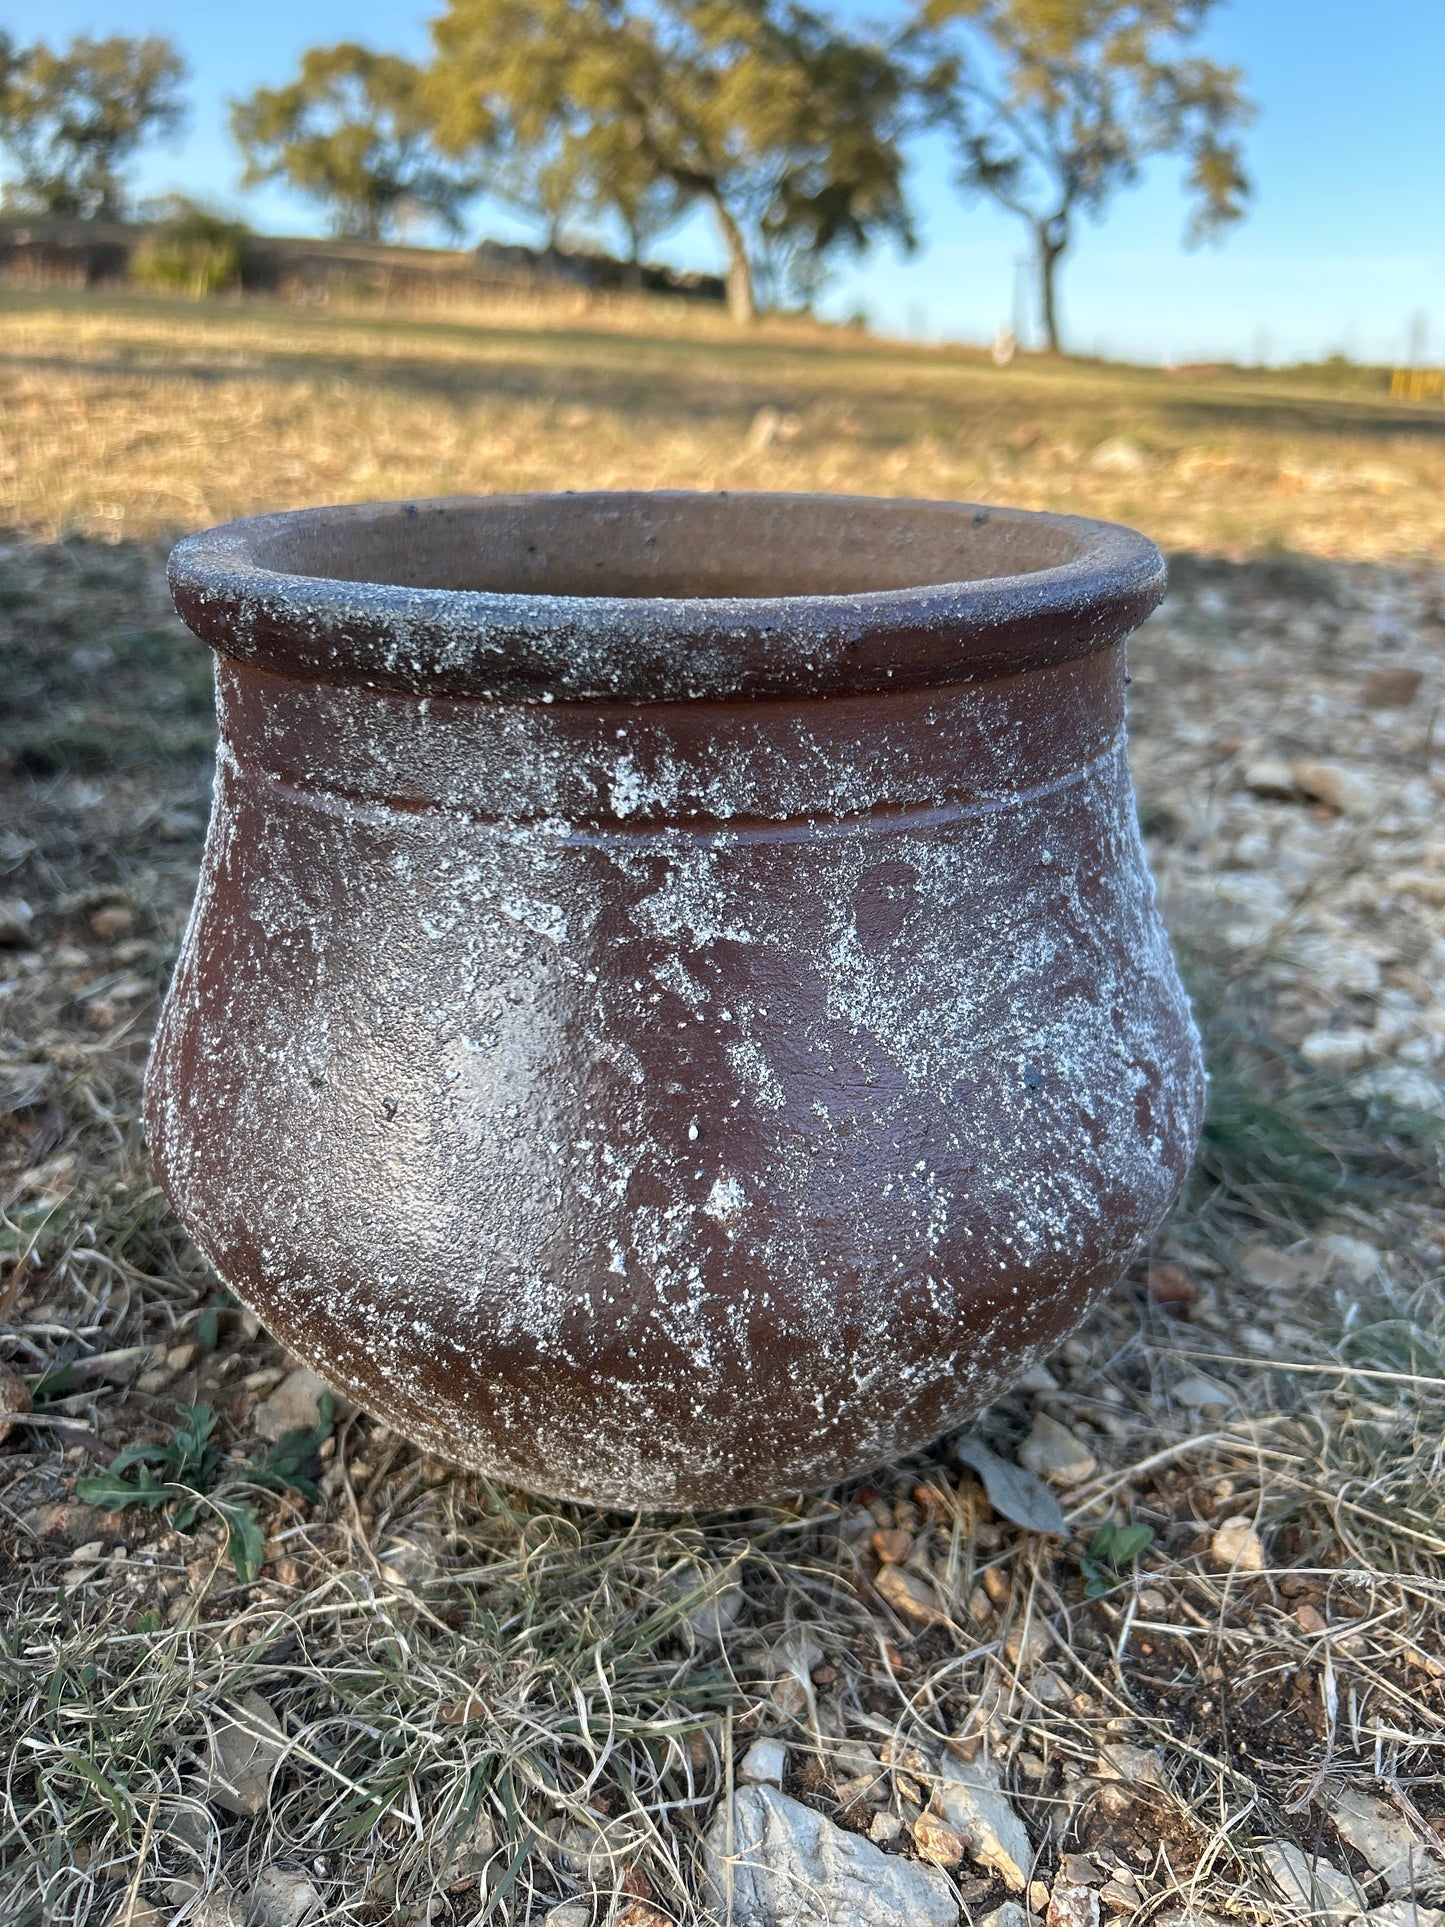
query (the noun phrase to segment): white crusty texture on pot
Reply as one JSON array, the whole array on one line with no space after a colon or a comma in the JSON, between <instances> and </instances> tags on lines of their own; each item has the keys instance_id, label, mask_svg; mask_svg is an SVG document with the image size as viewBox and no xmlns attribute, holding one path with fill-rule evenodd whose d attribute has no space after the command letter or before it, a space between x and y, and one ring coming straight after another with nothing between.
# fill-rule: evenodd
<instances>
[{"instance_id":1,"label":"white crusty texture on pot","mask_svg":"<svg viewBox=\"0 0 1445 1927\"><path fill-rule=\"evenodd\" d=\"M336 795L322 766L282 783L224 745L201 889L163 1021L148 1092L152 1141L169 1193L203 1249L281 1337L361 1402L448 1458L560 1496L620 1504L732 1503L865 1469L963 1420L1062 1336L1046 1314L1061 1300L1080 1318L1164 1215L1197 1139L1203 1090L1198 1047L1143 861L1120 734L1071 774L1018 790L1010 762L1052 718L1011 718L981 795L848 816L835 772L812 815L758 825L755 774L741 745L729 789L724 746L709 777L714 815L752 819L747 830L667 824L678 784L598 738L587 793L610 801L583 826L561 815L491 819Z\"/></svg>"}]
</instances>

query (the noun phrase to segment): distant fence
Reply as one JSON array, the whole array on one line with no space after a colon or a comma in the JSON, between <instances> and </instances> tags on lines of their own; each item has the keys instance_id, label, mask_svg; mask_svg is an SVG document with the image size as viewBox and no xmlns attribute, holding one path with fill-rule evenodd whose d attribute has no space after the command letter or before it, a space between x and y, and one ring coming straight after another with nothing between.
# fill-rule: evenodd
<instances>
[{"instance_id":1,"label":"distant fence","mask_svg":"<svg viewBox=\"0 0 1445 1927\"><path fill-rule=\"evenodd\" d=\"M1390 390L1392 398L1415 402L1433 399L1445 399L1445 369L1397 369L1392 370Z\"/></svg>"},{"instance_id":2,"label":"distant fence","mask_svg":"<svg viewBox=\"0 0 1445 1927\"><path fill-rule=\"evenodd\" d=\"M608 293L647 292L718 304L726 298L720 276L679 272L653 264L623 262L605 255L484 242L472 252L255 235L246 237L241 268L241 289L309 302L336 296L406 300L440 294L543 291L560 287ZM0 221L0 283L11 286L86 288L119 285L129 280L134 255L153 228L132 224L57 219Z\"/></svg>"}]
</instances>

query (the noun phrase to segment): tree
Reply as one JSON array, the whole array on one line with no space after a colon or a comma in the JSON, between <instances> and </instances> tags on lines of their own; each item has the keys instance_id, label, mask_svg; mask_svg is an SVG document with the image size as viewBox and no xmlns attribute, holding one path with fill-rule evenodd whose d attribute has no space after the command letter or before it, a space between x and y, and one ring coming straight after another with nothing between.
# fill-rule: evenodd
<instances>
[{"instance_id":1,"label":"tree","mask_svg":"<svg viewBox=\"0 0 1445 1927\"><path fill-rule=\"evenodd\" d=\"M446 165L434 149L426 76L409 61L349 41L306 51L297 78L282 88L260 90L231 106L231 130L245 158L244 187L278 179L329 208L335 233L374 242L389 236L409 210L433 213L453 234L460 230L459 210L477 190L478 180Z\"/></svg>"},{"instance_id":2,"label":"tree","mask_svg":"<svg viewBox=\"0 0 1445 1927\"><path fill-rule=\"evenodd\" d=\"M728 299L735 317L753 316L758 270L780 266L787 286L773 293L807 293L827 259L842 250L860 251L882 233L912 245L899 142L905 105L904 75L885 50L842 29L795 0L452 0L432 28L438 56L433 71L439 140L453 154L499 138L512 153L538 155L576 207L614 216L639 241L696 205L711 211L726 255Z\"/></svg>"},{"instance_id":3,"label":"tree","mask_svg":"<svg viewBox=\"0 0 1445 1927\"><path fill-rule=\"evenodd\" d=\"M1183 53L1183 45L1201 29L1217 0L924 0L922 23L935 55L923 86L959 144L961 188L989 197L1024 221L1031 235L1042 320L1050 350L1061 349L1056 283L1058 266L1074 239L1078 215L1099 216L1114 193L1138 180L1144 163L1153 156L1181 153L1188 161L1187 189L1193 204L1186 237L1192 244L1209 239L1243 216L1250 189L1235 131L1253 118L1239 69Z\"/></svg>"},{"instance_id":4,"label":"tree","mask_svg":"<svg viewBox=\"0 0 1445 1927\"><path fill-rule=\"evenodd\" d=\"M21 50L6 36L0 37L0 144L17 172L4 188L5 206L30 213L118 220L126 212L123 173L125 162L151 137L177 130L184 115L178 91L186 69L173 44L163 37L77 37L59 54L42 42Z\"/></svg>"}]
</instances>

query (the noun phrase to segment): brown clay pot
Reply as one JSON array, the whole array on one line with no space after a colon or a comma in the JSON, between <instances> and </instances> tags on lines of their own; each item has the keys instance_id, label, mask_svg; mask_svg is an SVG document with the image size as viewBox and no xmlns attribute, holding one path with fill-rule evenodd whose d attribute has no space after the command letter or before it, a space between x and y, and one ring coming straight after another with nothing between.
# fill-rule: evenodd
<instances>
[{"instance_id":1,"label":"brown clay pot","mask_svg":"<svg viewBox=\"0 0 1445 1927\"><path fill-rule=\"evenodd\" d=\"M1162 559L1141 535L1084 520L938 502L727 494L572 494L387 504L268 516L189 538L172 557L177 608L216 653L222 746L200 890L148 1073L149 1139L173 1205L224 1279L280 1339L373 1413L450 1459L546 1494L626 1506L733 1505L864 1470L956 1426L1059 1344L1157 1227L1189 1164L1203 1108L1200 1052L1141 853L1123 744L1124 639L1162 595Z\"/></svg>"}]
</instances>

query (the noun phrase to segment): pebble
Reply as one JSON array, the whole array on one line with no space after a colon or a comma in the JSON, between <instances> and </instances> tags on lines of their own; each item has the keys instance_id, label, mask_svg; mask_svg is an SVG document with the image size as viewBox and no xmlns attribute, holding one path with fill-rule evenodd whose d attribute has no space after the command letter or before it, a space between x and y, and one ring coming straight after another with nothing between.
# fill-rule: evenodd
<instances>
[{"instance_id":1,"label":"pebble","mask_svg":"<svg viewBox=\"0 0 1445 1927\"><path fill-rule=\"evenodd\" d=\"M1241 1515L1225 1519L1213 1534L1210 1550L1215 1563L1221 1567L1246 1573L1258 1573L1264 1569L1265 1559L1262 1542L1250 1519Z\"/></svg>"},{"instance_id":2,"label":"pebble","mask_svg":"<svg viewBox=\"0 0 1445 1927\"><path fill-rule=\"evenodd\" d=\"M674 1598L704 1593L703 1597L697 1598L683 1617L682 1626L703 1646L721 1646L726 1634L739 1618L746 1603L746 1596L740 1583L735 1578L724 1578L725 1568L717 1569L699 1562L689 1562L669 1576L668 1587Z\"/></svg>"},{"instance_id":3,"label":"pebble","mask_svg":"<svg viewBox=\"0 0 1445 1927\"><path fill-rule=\"evenodd\" d=\"M980 1866L998 1875L1011 1892L1020 1893L1027 1887L1032 1850L1027 1833L1002 1788L997 1768L990 1763L965 1764L945 1756L941 1766L937 1792L938 1804L948 1825L963 1838L969 1856Z\"/></svg>"},{"instance_id":4,"label":"pebble","mask_svg":"<svg viewBox=\"0 0 1445 1927\"><path fill-rule=\"evenodd\" d=\"M1357 1027L1341 1030L1318 1030L1307 1035L1300 1041L1299 1054L1309 1063L1317 1068L1337 1073L1357 1070L1369 1063L1375 1054L1376 1041L1371 1032Z\"/></svg>"},{"instance_id":5,"label":"pebble","mask_svg":"<svg viewBox=\"0 0 1445 1927\"><path fill-rule=\"evenodd\" d=\"M1017 1901L1007 1900L978 1920L978 1927L1030 1927L1030 1916L1026 1908Z\"/></svg>"},{"instance_id":6,"label":"pebble","mask_svg":"<svg viewBox=\"0 0 1445 1927\"><path fill-rule=\"evenodd\" d=\"M737 1776L740 1785L756 1784L780 1787L787 1769L788 1753L782 1742L774 1738L765 1737L757 1740L751 1745L739 1765Z\"/></svg>"},{"instance_id":7,"label":"pebble","mask_svg":"<svg viewBox=\"0 0 1445 1927\"><path fill-rule=\"evenodd\" d=\"M1224 1411L1235 1404L1234 1395L1223 1385L1202 1373L1196 1373L1183 1378L1173 1388L1172 1395L1177 1402L1191 1409L1203 1411Z\"/></svg>"},{"instance_id":8,"label":"pebble","mask_svg":"<svg viewBox=\"0 0 1445 1927\"><path fill-rule=\"evenodd\" d=\"M882 1851L869 1840L838 1828L824 1816L768 1786L743 1787L719 1807L704 1841L704 1877L712 1904L735 1927L804 1927L956 1927L957 1907L949 1881L941 1871Z\"/></svg>"},{"instance_id":9,"label":"pebble","mask_svg":"<svg viewBox=\"0 0 1445 1927\"><path fill-rule=\"evenodd\" d=\"M940 1605L932 1587L915 1573L901 1566L884 1565L873 1582L879 1594L900 1616L924 1625L948 1623L948 1614Z\"/></svg>"},{"instance_id":10,"label":"pebble","mask_svg":"<svg viewBox=\"0 0 1445 1927\"><path fill-rule=\"evenodd\" d=\"M1357 1787L1346 1786L1337 1790L1328 1801L1328 1813L1343 1841L1360 1854L1391 1890L1411 1890L1425 1879L1434 1882L1441 1870L1440 1858L1415 1837L1398 1809L1377 1799Z\"/></svg>"},{"instance_id":11,"label":"pebble","mask_svg":"<svg viewBox=\"0 0 1445 1927\"><path fill-rule=\"evenodd\" d=\"M925 1811L914 1821L911 1831L913 1840L921 1859L929 1864L947 1869L957 1868L965 1858L966 1846L964 1839L934 1814Z\"/></svg>"},{"instance_id":12,"label":"pebble","mask_svg":"<svg viewBox=\"0 0 1445 1927\"><path fill-rule=\"evenodd\" d=\"M1379 808L1380 797L1376 786L1361 774L1336 764L1297 759L1289 768L1294 784L1305 796L1341 814L1357 817L1369 817Z\"/></svg>"},{"instance_id":13,"label":"pebble","mask_svg":"<svg viewBox=\"0 0 1445 1927\"><path fill-rule=\"evenodd\" d=\"M1294 1843L1276 1842L1262 1848L1262 1857L1270 1877L1288 1903L1306 1912L1312 1921L1344 1924L1353 1921L1366 1910L1364 1898L1352 1878L1324 1859L1310 1860Z\"/></svg>"},{"instance_id":14,"label":"pebble","mask_svg":"<svg viewBox=\"0 0 1445 1927\"><path fill-rule=\"evenodd\" d=\"M1192 1276L1183 1266L1173 1263L1158 1263L1150 1265L1147 1276L1147 1287L1149 1294L1158 1304L1192 1304L1197 1296L1197 1287Z\"/></svg>"},{"instance_id":15,"label":"pebble","mask_svg":"<svg viewBox=\"0 0 1445 1927\"><path fill-rule=\"evenodd\" d=\"M263 1438L276 1442L289 1432L314 1427L318 1422L320 1397L333 1389L318 1375L303 1365L291 1371L268 1397L256 1406L252 1414L252 1428Z\"/></svg>"},{"instance_id":16,"label":"pebble","mask_svg":"<svg viewBox=\"0 0 1445 1927\"><path fill-rule=\"evenodd\" d=\"M1425 1906L1410 1898L1398 1898L1379 1905L1361 1917L1365 1927L1445 1927L1445 1911L1435 1907Z\"/></svg>"},{"instance_id":17,"label":"pebble","mask_svg":"<svg viewBox=\"0 0 1445 1927\"><path fill-rule=\"evenodd\" d=\"M19 897L0 898L0 945L22 945L29 941L33 912L30 905Z\"/></svg>"},{"instance_id":18,"label":"pebble","mask_svg":"<svg viewBox=\"0 0 1445 1927\"><path fill-rule=\"evenodd\" d=\"M1049 1899L1046 1917L1047 1927L1100 1927L1100 1904L1098 1892L1092 1887L1067 1879L1060 1875L1054 1882Z\"/></svg>"},{"instance_id":19,"label":"pebble","mask_svg":"<svg viewBox=\"0 0 1445 1927\"><path fill-rule=\"evenodd\" d=\"M1040 1413L1035 1418L1030 1433L1019 1448L1018 1461L1025 1470L1065 1485L1076 1484L1090 1477L1095 1471L1097 1462L1092 1452L1075 1434L1046 1414Z\"/></svg>"},{"instance_id":20,"label":"pebble","mask_svg":"<svg viewBox=\"0 0 1445 1927\"><path fill-rule=\"evenodd\" d=\"M259 1813L267 1803L272 1778L285 1749L285 1733L271 1705L255 1691L248 1691L235 1702L235 1712L218 1720L210 1732L210 1751L203 1790L204 1798L232 1813L246 1817Z\"/></svg>"},{"instance_id":21,"label":"pebble","mask_svg":"<svg viewBox=\"0 0 1445 1927\"><path fill-rule=\"evenodd\" d=\"M1339 1268L1353 1283L1364 1284L1379 1275L1382 1265L1382 1254L1376 1246L1364 1240L1346 1234L1337 1233L1324 1236L1317 1241L1317 1249L1332 1262L1332 1268Z\"/></svg>"},{"instance_id":22,"label":"pebble","mask_svg":"<svg viewBox=\"0 0 1445 1927\"><path fill-rule=\"evenodd\" d=\"M67 1591L85 1583L93 1576L107 1555L108 1549L104 1541L94 1540L85 1543L75 1549L61 1579L62 1588Z\"/></svg>"},{"instance_id":23,"label":"pebble","mask_svg":"<svg viewBox=\"0 0 1445 1927\"><path fill-rule=\"evenodd\" d=\"M250 1927L300 1927L322 1904L322 1896L304 1872L272 1863L262 1868L251 1888L250 1899Z\"/></svg>"},{"instance_id":24,"label":"pebble","mask_svg":"<svg viewBox=\"0 0 1445 1927\"><path fill-rule=\"evenodd\" d=\"M1424 1072L1402 1065L1380 1067L1367 1073L1356 1081L1353 1087L1358 1094L1366 1097L1383 1098L1401 1110L1433 1115L1445 1114L1445 1089Z\"/></svg>"},{"instance_id":25,"label":"pebble","mask_svg":"<svg viewBox=\"0 0 1445 1927\"><path fill-rule=\"evenodd\" d=\"M1272 800L1293 800L1296 794L1295 782L1290 765L1280 758L1259 757L1245 764L1241 771L1241 778L1245 787L1255 795Z\"/></svg>"},{"instance_id":26,"label":"pebble","mask_svg":"<svg viewBox=\"0 0 1445 1927\"><path fill-rule=\"evenodd\" d=\"M585 1902L567 1901L552 1908L543 1918L543 1927L592 1927L592 1907Z\"/></svg>"}]
</instances>

